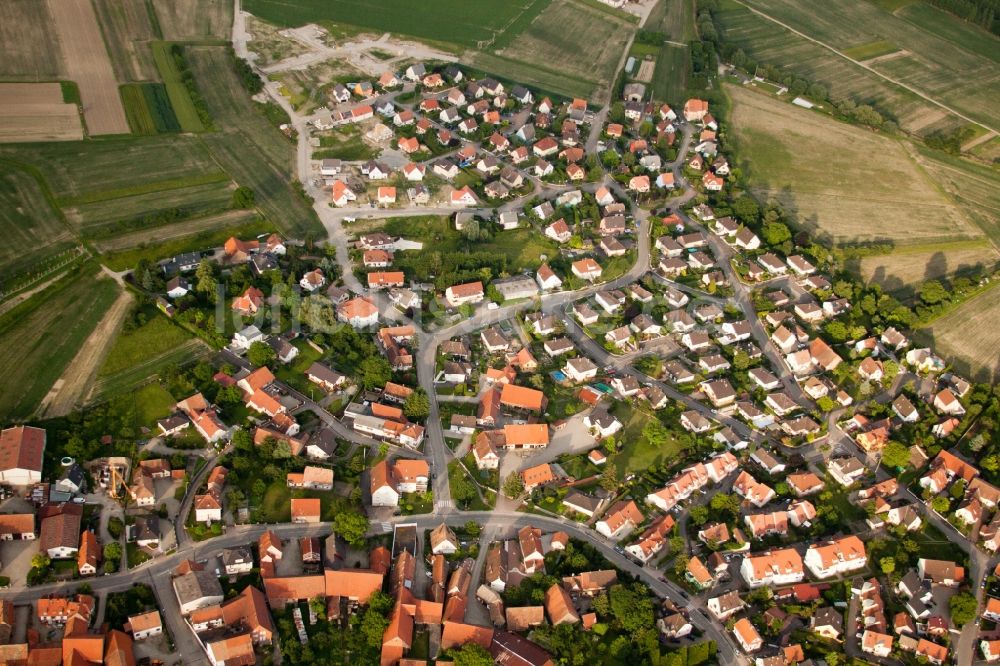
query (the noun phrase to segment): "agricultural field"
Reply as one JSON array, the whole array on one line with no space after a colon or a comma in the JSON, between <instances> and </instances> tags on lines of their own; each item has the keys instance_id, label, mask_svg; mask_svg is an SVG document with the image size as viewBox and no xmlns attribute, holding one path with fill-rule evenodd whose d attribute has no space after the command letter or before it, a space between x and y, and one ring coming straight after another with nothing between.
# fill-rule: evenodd
<instances>
[{"instance_id":1,"label":"agricultural field","mask_svg":"<svg viewBox=\"0 0 1000 666\"><path fill-rule=\"evenodd\" d=\"M39 183L32 173L0 161L0 229L6 242L0 245L0 279L6 279L57 253L75 245L74 239L63 222L58 211L53 209Z\"/></svg>"},{"instance_id":2,"label":"agricultural field","mask_svg":"<svg viewBox=\"0 0 1000 666\"><path fill-rule=\"evenodd\" d=\"M120 90L129 124L134 135L152 135L160 133L178 132L181 128L170 102L166 87L160 83L137 83L123 85Z\"/></svg>"},{"instance_id":3,"label":"agricultural field","mask_svg":"<svg viewBox=\"0 0 1000 666\"><path fill-rule=\"evenodd\" d=\"M16 386L19 390L0 393L0 417L4 420L27 418L31 415L70 362L120 292L116 284L108 278L98 279L96 266L88 264L3 315L0 319L0 369L8 386Z\"/></svg>"},{"instance_id":4,"label":"agricultural field","mask_svg":"<svg viewBox=\"0 0 1000 666\"><path fill-rule=\"evenodd\" d=\"M651 11L643 27L647 30L665 33L668 40L680 43L686 43L696 38L696 31L694 21L694 3L689 0L660 0L656 7Z\"/></svg>"},{"instance_id":5,"label":"agricultural field","mask_svg":"<svg viewBox=\"0 0 1000 666\"><path fill-rule=\"evenodd\" d=\"M894 44L906 54L900 57L885 59L871 65L875 70L949 105L961 112L993 127L1000 127L1000 39L976 27L919 3L904 7L898 16L884 11L866 0L849 0L833 3L815 3L798 0L748 0L749 5L821 42L842 50L865 45Z\"/></svg>"},{"instance_id":6,"label":"agricultural field","mask_svg":"<svg viewBox=\"0 0 1000 666\"><path fill-rule=\"evenodd\" d=\"M889 291L913 290L926 280L945 278L980 267L990 270L1000 262L1000 254L986 239L979 241L933 244L926 246L902 247L890 254L863 257L860 261L859 270L864 280L870 282L875 281Z\"/></svg>"},{"instance_id":7,"label":"agricultural field","mask_svg":"<svg viewBox=\"0 0 1000 666\"><path fill-rule=\"evenodd\" d=\"M686 98L688 87L688 74L690 70L688 47L669 44L665 44L661 49L657 58L652 83L653 95L656 100L666 100L676 105Z\"/></svg>"},{"instance_id":8,"label":"agricultural field","mask_svg":"<svg viewBox=\"0 0 1000 666\"><path fill-rule=\"evenodd\" d=\"M800 227L837 243L884 241L900 246L907 244L979 239L984 235L978 226L936 186L934 180L909 156L902 143L794 106L769 95L730 85L726 89L733 101L732 124L743 155L752 155L747 164L755 192L763 198L779 200Z\"/></svg>"},{"instance_id":9,"label":"agricultural field","mask_svg":"<svg viewBox=\"0 0 1000 666\"><path fill-rule=\"evenodd\" d=\"M964 210L967 216L976 222L992 241L995 246L1000 247L1000 170L975 163L965 159L919 147L911 153L927 172L933 173L938 183Z\"/></svg>"},{"instance_id":10,"label":"agricultural field","mask_svg":"<svg viewBox=\"0 0 1000 666\"><path fill-rule=\"evenodd\" d=\"M157 37L147 0L94 0L94 6L103 31L117 80L122 83L154 80L158 78L149 43Z\"/></svg>"},{"instance_id":11,"label":"agricultural field","mask_svg":"<svg viewBox=\"0 0 1000 666\"><path fill-rule=\"evenodd\" d=\"M0 60L0 78L7 81L49 81L59 79L63 72L62 58L47 2L40 0L4 0L0 5L0 52L3 56Z\"/></svg>"},{"instance_id":12,"label":"agricultural field","mask_svg":"<svg viewBox=\"0 0 1000 666\"><path fill-rule=\"evenodd\" d=\"M449 42L471 48L485 48L489 44L508 40L526 27L553 0L511 0L500 3L489 0L429 0L421 4L416 13L411 0L383 0L377 4L363 0L248 0L242 5L246 11L272 23L286 27L295 27L311 23L333 22L354 24L359 28L379 32L391 32L430 41Z\"/></svg>"},{"instance_id":13,"label":"agricultural field","mask_svg":"<svg viewBox=\"0 0 1000 666\"><path fill-rule=\"evenodd\" d=\"M249 187L254 191L257 205L268 218L290 234L301 236L310 233L322 233L322 228L311 205L296 193L292 184L294 151L288 139L256 110L231 67L226 50L216 47L191 47L185 52L200 93L220 131L203 135L204 142L216 162L240 185Z\"/></svg>"},{"instance_id":14,"label":"agricultural field","mask_svg":"<svg viewBox=\"0 0 1000 666\"><path fill-rule=\"evenodd\" d=\"M590 81L596 89L609 87L617 74L622 54L634 29L634 24L627 20L572 0L554 0L515 37L502 48L497 49L496 55L558 72L569 78ZM508 75L503 70L497 70L498 74ZM586 48L581 49L581 44L587 44Z\"/></svg>"},{"instance_id":15,"label":"agricultural field","mask_svg":"<svg viewBox=\"0 0 1000 666\"><path fill-rule=\"evenodd\" d=\"M130 131L118 90L118 86L93 5L87 0L59 0L49 4L55 30L63 55L65 77L75 82L81 91L85 121L89 135L123 134Z\"/></svg>"},{"instance_id":16,"label":"agricultural field","mask_svg":"<svg viewBox=\"0 0 1000 666\"><path fill-rule=\"evenodd\" d=\"M937 106L834 53L820 45L806 39L753 12L734 0L721 0L717 18L722 26L726 41L739 46L750 56L759 62L786 68L799 75L827 86L834 102L848 99L871 104L883 111L887 111L903 130L921 134L933 131L954 129L967 123ZM867 44L886 38L860 29L849 42L833 45L845 48ZM898 62L907 62L910 58L886 58L881 66L899 68ZM861 0L851 0L848 5L866 6L872 11L878 11L876 6ZM901 40L894 36L891 41L902 48ZM957 49L948 46L944 50L945 54ZM817 34L822 34L822 27L816 27ZM857 25L860 21L852 20L851 25ZM970 83L977 80L969 76Z\"/></svg>"},{"instance_id":17,"label":"agricultural field","mask_svg":"<svg viewBox=\"0 0 1000 666\"><path fill-rule=\"evenodd\" d=\"M59 83L0 83L0 142L51 141L78 140L84 138L78 107L74 104L64 102L63 91Z\"/></svg>"},{"instance_id":18,"label":"agricultural field","mask_svg":"<svg viewBox=\"0 0 1000 666\"><path fill-rule=\"evenodd\" d=\"M229 40L232 28L232 19L233 3L227 0L153 0L159 32L166 41Z\"/></svg>"},{"instance_id":19,"label":"agricultural field","mask_svg":"<svg viewBox=\"0 0 1000 666\"><path fill-rule=\"evenodd\" d=\"M120 233L175 223L182 220L217 214L230 208L234 186L226 179L213 182L122 197L118 197L65 208L66 219L86 238L106 237Z\"/></svg>"},{"instance_id":20,"label":"agricultural field","mask_svg":"<svg viewBox=\"0 0 1000 666\"><path fill-rule=\"evenodd\" d=\"M92 245L102 254L119 252L132 248L156 245L231 227L239 227L255 218L256 214L253 210L233 209L214 215L182 221L114 236L109 238L95 240Z\"/></svg>"},{"instance_id":21,"label":"agricultural field","mask_svg":"<svg viewBox=\"0 0 1000 666\"><path fill-rule=\"evenodd\" d=\"M172 44L165 42L153 42L151 46L154 60L158 71L165 87L169 102L180 128L186 132L200 132L206 129L189 91L182 78L182 73L172 51Z\"/></svg>"},{"instance_id":22,"label":"agricultural field","mask_svg":"<svg viewBox=\"0 0 1000 666\"><path fill-rule=\"evenodd\" d=\"M993 286L937 320L929 327L918 332L921 342L932 344L935 350L949 359L958 371L977 380L991 382L1000 378L1000 356L996 353L1000 345L1000 301L996 293L997 286Z\"/></svg>"}]
</instances>

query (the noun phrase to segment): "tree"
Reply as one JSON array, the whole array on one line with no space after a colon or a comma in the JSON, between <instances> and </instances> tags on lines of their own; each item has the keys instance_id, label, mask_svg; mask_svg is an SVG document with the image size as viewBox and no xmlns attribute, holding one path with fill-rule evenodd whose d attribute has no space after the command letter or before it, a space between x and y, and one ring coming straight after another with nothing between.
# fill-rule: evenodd
<instances>
[{"instance_id":1,"label":"tree","mask_svg":"<svg viewBox=\"0 0 1000 666\"><path fill-rule=\"evenodd\" d=\"M780 245L791 239L791 233L788 227L783 223L775 221L776 222L767 222L763 225L762 234L765 241L768 245L775 246Z\"/></svg>"},{"instance_id":2,"label":"tree","mask_svg":"<svg viewBox=\"0 0 1000 666\"><path fill-rule=\"evenodd\" d=\"M403 408L404 414L411 420L422 421L428 417L430 406L429 399L425 391L421 388L416 388L405 400Z\"/></svg>"},{"instance_id":3,"label":"tree","mask_svg":"<svg viewBox=\"0 0 1000 666\"><path fill-rule=\"evenodd\" d=\"M195 291L206 296L210 302L214 303L216 299L217 280L216 280L213 266L208 259L203 259L199 264L196 273Z\"/></svg>"},{"instance_id":4,"label":"tree","mask_svg":"<svg viewBox=\"0 0 1000 666\"><path fill-rule=\"evenodd\" d=\"M885 575L890 575L895 571L896 567L896 562L894 557L889 556L881 558L880 563L880 567L882 571Z\"/></svg>"},{"instance_id":5,"label":"tree","mask_svg":"<svg viewBox=\"0 0 1000 666\"><path fill-rule=\"evenodd\" d=\"M905 467L908 463L910 454L908 448L902 443L895 441L889 441L884 448L882 454L882 463L888 467L893 468Z\"/></svg>"},{"instance_id":6,"label":"tree","mask_svg":"<svg viewBox=\"0 0 1000 666\"><path fill-rule=\"evenodd\" d=\"M519 497L524 491L524 487L523 480L518 472L515 471L510 473L504 481L502 491L507 497L513 499Z\"/></svg>"},{"instance_id":7,"label":"tree","mask_svg":"<svg viewBox=\"0 0 1000 666\"><path fill-rule=\"evenodd\" d=\"M358 369L357 383L365 390L370 390L376 387L383 386L392 379L392 369L385 357L371 356L362 361Z\"/></svg>"},{"instance_id":8,"label":"tree","mask_svg":"<svg viewBox=\"0 0 1000 666\"><path fill-rule=\"evenodd\" d=\"M628 586L620 584L613 585L609 591L610 609L617 624L630 634L636 634L642 630L653 626L655 621L652 600L647 589L641 583L634 583Z\"/></svg>"},{"instance_id":9,"label":"tree","mask_svg":"<svg viewBox=\"0 0 1000 666\"><path fill-rule=\"evenodd\" d=\"M929 305L934 305L947 300L949 295L947 289L937 280L928 280L921 285L920 292L920 297L923 302Z\"/></svg>"},{"instance_id":10,"label":"tree","mask_svg":"<svg viewBox=\"0 0 1000 666\"><path fill-rule=\"evenodd\" d=\"M951 597L949 601L949 606L951 613L951 618L956 627L962 627L976 617L977 605L976 598L968 592L961 592Z\"/></svg>"},{"instance_id":11,"label":"tree","mask_svg":"<svg viewBox=\"0 0 1000 666\"><path fill-rule=\"evenodd\" d=\"M240 186L234 190L232 200L232 208L237 209L248 209L253 207L255 202L255 197L254 192L250 187Z\"/></svg>"},{"instance_id":12,"label":"tree","mask_svg":"<svg viewBox=\"0 0 1000 666\"><path fill-rule=\"evenodd\" d=\"M477 643L468 642L456 651L452 653L455 666L490 666L494 663L491 655L487 650Z\"/></svg>"},{"instance_id":13,"label":"tree","mask_svg":"<svg viewBox=\"0 0 1000 666\"><path fill-rule=\"evenodd\" d=\"M937 496L932 499L931 504L932 508L937 512L943 514L947 513L950 509L951 503L947 497L943 496Z\"/></svg>"},{"instance_id":14,"label":"tree","mask_svg":"<svg viewBox=\"0 0 1000 666\"><path fill-rule=\"evenodd\" d=\"M669 442L670 438L670 432L664 424L657 418L650 418L647 422L642 431L643 436L652 447L661 448Z\"/></svg>"},{"instance_id":15,"label":"tree","mask_svg":"<svg viewBox=\"0 0 1000 666\"><path fill-rule=\"evenodd\" d=\"M268 366L276 361L276 353L267 343L260 341L256 341L251 344L247 352L247 358L252 364L258 367Z\"/></svg>"},{"instance_id":16,"label":"tree","mask_svg":"<svg viewBox=\"0 0 1000 666\"><path fill-rule=\"evenodd\" d=\"M31 563L33 568L39 570L46 569L51 565L51 560L47 554L39 552L32 556Z\"/></svg>"},{"instance_id":17,"label":"tree","mask_svg":"<svg viewBox=\"0 0 1000 666\"><path fill-rule=\"evenodd\" d=\"M453 461L449 466L449 474L451 494L455 500L462 502L472 499L476 493L475 488L459 465L458 461Z\"/></svg>"},{"instance_id":18,"label":"tree","mask_svg":"<svg viewBox=\"0 0 1000 666\"><path fill-rule=\"evenodd\" d=\"M354 511L341 511L335 517L333 523L333 530L351 545L360 546L364 544L365 535L369 527L368 518L362 513Z\"/></svg>"},{"instance_id":19,"label":"tree","mask_svg":"<svg viewBox=\"0 0 1000 666\"><path fill-rule=\"evenodd\" d=\"M601 476L600 483L601 487L609 492L613 493L617 491L619 483L617 467L613 464L609 464Z\"/></svg>"},{"instance_id":20,"label":"tree","mask_svg":"<svg viewBox=\"0 0 1000 666\"><path fill-rule=\"evenodd\" d=\"M122 554L122 549L120 543L116 542L108 542L103 549L103 555L105 560L111 560L116 562L120 561Z\"/></svg>"},{"instance_id":21,"label":"tree","mask_svg":"<svg viewBox=\"0 0 1000 666\"><path fill-rule=\"evenodd\" d=\"M737 350L734 355L733 360L733 368L737 371L745 371L749 366L751 361L749 355L745 352L741 350Z\"/></svg>"},{"instance_id":22,"label":"tree","mask_svg":"<svg viewBox=\"0 0 1000 666\"><path fill-rule=\"evenodd\" d=\"M700 505L690 507L689 516L694 524L700 526L704 524L707 520L709 515L709 511L707 507Z\"/></svg>"}]
</instances>

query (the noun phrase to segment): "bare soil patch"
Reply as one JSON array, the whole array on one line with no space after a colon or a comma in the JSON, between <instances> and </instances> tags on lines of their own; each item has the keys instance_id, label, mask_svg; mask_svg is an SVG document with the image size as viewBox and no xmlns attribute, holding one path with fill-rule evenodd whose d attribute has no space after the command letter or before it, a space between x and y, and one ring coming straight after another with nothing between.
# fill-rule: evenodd
<instances>
[{"instance_id":1,"label":"bare soil patch","mask_svg":"<svg viewBox=\"0 0 1000 666\"><path fill-rule=\"evenodd\" d=\"M0 83L0 142L80 140L84 137L77 106L63 103L61 87L58 83Z\"/></svg>"},{"instance_id":2,"label":"bare soil patch","mask_svg":"<svg viewBox=\"0 0 1000 666\"><path fill-rule=\"evenodd\" d=\"M106 48L93 6L89 0L47 0L63 55L65 70L68 78L76 82L79 87L88 133L92 135L125 134L130 131L118 89L118 85L108 52Z\"/></svg>"},{"instance_id":3,"label":"bare soil patch","mask_svg":"<svg viewBox=\"0 0 1000 666\"><path fill-rule=\"evenodd\" d=\"M34 81L59 79L62 73L62 61L47 4L38 0L3 0L0 5L0 76L5 80L15 80Z\"/></svg>"}]
</instances>

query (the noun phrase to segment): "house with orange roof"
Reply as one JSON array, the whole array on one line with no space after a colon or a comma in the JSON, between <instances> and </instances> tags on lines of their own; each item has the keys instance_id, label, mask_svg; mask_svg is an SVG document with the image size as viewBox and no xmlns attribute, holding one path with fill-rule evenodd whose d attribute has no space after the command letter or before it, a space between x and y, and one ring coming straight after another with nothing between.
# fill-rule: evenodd
<instances>
[{"instance_id":1,"label":"house with orange roof","mask_svg":"<svg viewBox=\"0 0 1000 666\"><path fill-rule=\"evenodd\" d=\"M891 654L893 641L892 635L886 634L871 630L866 629L862 635L861 648L863 652L874 655L878 657L886 658Z\"/></svg>"},{"instance_id":2,"label":"house with orange roof","mask_svg":"<svg viewBox=\"0 0 1000 666\"><path fill-rule=\"evenodd\" d=\"M617 502L607 510L600 520L596 522L595 529L601 534L611 539L616 539L634 530L644 520L643 515L634 501L622 499Z\"/></svg>"},{"instance_id":3,"label":"house with orange roof","mask_svg":"<svg viewBox=\"0 0 1000 666\"><path fill-rule=\"evenodd\" d=\"M756 588L767 585L771 587L801 582L804 578L803 559L796 550L791 548L787 548L758 553L744 555L740 568L741 575L751 588Z\"/></svg>"},{"instance_id":4,"label":"house with orange roof","mask_svg":"<svg viewBox=\"0 0 1000 666\"><path fill-rule=\"evenodd\" d=\"M337 314L338 320L349 324L356 329L368 328L377 324L379 313L378 308L370 298L360 296L351 299L341 304L337 308Z\"/></svg>"},{"instance_id":5,"label":"house with orange roof","mask_svg":"<svg viewBox=\"0 0 1000 666\"><path fill-rule=\"evenodd\" d=\"M599 279L602 274L602 268L593 258L585 258L572 263L571 269L574 275L583 280L592 281Z\"/></svg>"},{"instance_id":6,"label":"house with orange roof","mask_svg":"<svg viewBox=\"0 0 1000 666\"><path fill-rule=\"evenodd\" d=\"M757 651L763 646L763 640L759 633L751 622L746 618L741 618L735 622L732 630L733 634L744 651L750 653Z\"/></svg>"},{"instance_id":7,"label":"house with orange roof","mask_svg":"<svg viewBox=\"0 0 1000 666\"><path fill-rule=\"evenodd\" d=\"M663 550L667 543L669 535L675 525L675 521L671 515L667 514L659 517L644 531L637 542L626 547L626 551L641 562L646 563Z\"/></svg>"},{"instance_id":8,"label":"house with orange roof","mask_svg":"<svg viewBox=\"0 0 1000 666\"><path fill-rule=\"evenodd\" d=\"M93 531L87 530L82 533L80 541L80 546L77 559L78 571L81 576L88 576L95 575L102 558L102 553L96 536Z\"/></svg>"},{"instance_id":9,"label":"house with orange roof","mask_svg":"<svg viewBox=\"0 0 1000 666\"><path fill-rule=\"evenodd\" d=\"M441 636L441 650L445 650L471 643L475 643L486 649L492 644L494 629L490 627L486 627L451 621L445 621Z\"/></svg>"},{"instance_id":10,"label":"house with orange roof","mask_svg":"<svg viewBox=\"0 0 1000 666\"><path fill-rule=\"evenodd\" d=\"M540 413L544 411L547 403L547 400L543 392L538 390L513 384L505 384L502 388L500 394L500 404L504 407L516 411L524 411Z\"/></svg>"},{"instance_id":11,"label":"house with orange roof","mask_svg":"<svg viewBox=\"0 0 1000 666\"><path fill-rule=\"evenodd\" d=\"M450 202L452 206L463 206L467 207L476 205L478 201L474 193L468 185L467 185L459 189L453 190L450 195Z\"/></svg>"},{"instance_id":12,"label":"house with orange roof","mask_svg":"<svg viewBox=\"0 0 1000 666\"><path fill-rule=\"evenodd\" d=\"M521 475L525 490L529 492L542 485L546 485L555 481L556 477L551 466L547 462L524 470L522 470Z\"/></svg>"},{"instance_id":13,"label":"house with orange roof","mask_svg":"<svg viewBox=\"0 0 1000 666\"><path fill-rule=\"evenodd\" d=\"M321 500L317 498L293 498L290 500L291 520L294 523L319 523L321 515Z\"/></svg>"},{"instance_id":14,"label":"house with orange roof","mask_svg":"<svg viewBox=\"0 0 1000 666\"><path fill-rule=\"evenodd\" d=\"M544 603L546 612L549 618L550 623L555 626L561 624L575 624L580 621L580 617L568 592L560 584L554 584L546 590Z\"/></svg>"},{"instance_id":15,"label":"house with orange roof","mask_svg":"<svg viewBox=\"0 0 1000 666\"><path fill-rule=\"evenodd\" d=\"M237 634L237 635L219 639L205 644L205 651L212 666L248 666L256 662L251 634Z\"/></svg>"},{"instance_id":16,"label":"house with orange roof","mask_svg":"<svg viewBox=\"0 0 1000 666\"><path fill-rule=\"evenodd\" d=\"M356 201L357 197L355 193L341 180L337 180L332 184L331 191L331 200L334 205L338 207L342 207L353 201Z\"/></svg>"},{"instance_id":17,"label":"house with orange roof","mask_svg":"<svg viewBox=\"0 0 1000 666\"><path fill-rule=\"evenodd\" d=\"M233 300L231 307L233 311L243 316L254 316L262 306L264 302L264 296L263 292L255 287L251 286L246 289L243 294Z\"/></svg>"},{"instance_id":18,"label":"house with orange roof","mask_svg":"<svg viewBox=\"0 0 1000 666\"><path fill-rule=\"evenodd\" d=\"M507 450L529 450L545 448L550 443L548 424L540 424L508 424L503 427L504 438L501 447Z\"/></svg>"},{"instance_id":19,"label":"house with orange roof","mask_svg":"<svg viewBox=\"0 0 1000 666\"><path fill-rule=\"evenodd\" d=\"M807 550L804 562L812 574L818 578L827 578L833 576L841 576L863 568L867 565L867 558L864 543L856 536L850 535L818 544L813 544Z\"/></svg>"},{"instance_id":20,"label":"house with orange roof","mask_svg":"<svg viewBox=\"0 0 1000 666\"><path fill-rule=\"evenodd\" d=\"M158 636L162 634L162 622L160 614L158 610L154 610L131 616L130 615L124 629L132 634L133 640L142 640L146 638Z\"/></svg>"},{"instance_id":21,"label":"house with orange roof","mask_svg":"<svg viewBox=\"0 0 1000 666\"><path fill-rule=\"evenodd\" d=\"M708 112L709 103L707 101L694 98L687 100L683 108L683 114L685 119L689 122L694 122L701 121Z\"/></svg>"},{"instance_id":22,"label":"house with orange roof","mask_svg":"<svg viewBox=\"0 0 1000 666\"><path fill-rule=\"evenodd\" d=\"M481 281L452 285L445 290L445 298L449 305L456 307L468 303L477 303L482 302L484 295L484 289Z\"/></svg>"},{"instance_id":23,"label":"house with orange roof","mask_svg":"<svg viewBox=\"0 0 1000 666\"><path fill-rule=\"evenodd\" d=\"M711 586L716 581L702 561L697 556L693 556L688 561L685 573L685 578L697 588L703 590Z\"/></svg>"},{"instance_id":24,"label":"house with orange roof","mask_svg":"<svg viewBox=\"0 0 1000 666\"><path fill-rule=\"evenodd\" d=\"M257 239L246 241L233 237L231 237L225 241L223 247L224 253L228 261L232 263L243 263L249 260L251 254L258 252L260 248L260 243Z\"/></svg>"}]
</instances>

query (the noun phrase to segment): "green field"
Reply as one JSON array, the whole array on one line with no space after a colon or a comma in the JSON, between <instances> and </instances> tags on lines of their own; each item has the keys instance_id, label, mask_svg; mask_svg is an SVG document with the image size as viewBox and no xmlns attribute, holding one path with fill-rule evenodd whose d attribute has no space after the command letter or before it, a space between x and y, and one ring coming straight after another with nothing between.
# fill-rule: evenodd
<instances>
[{"instance_id":1,"label":"green field","mask_svg":"<svg viewBox=\"0 0 1000 666\"><path fill-rule=\"evenodd\" d=\"M156 421L170 415L175 410L176 400L160 383L153 382L136 389L132 394L136 409L136 421L141 425L153 427Z\"/></svg>"},{"instance_id":2,"label":"green field","mask_svg":"<svg viewBox=\"0 0 1000 666\"><path fill-rule=\"evenodd\" d=\"M650 13L643 29L664 33L668 40L682 43L686 43L696 38L696 29L694 23L694 3L689 0L660 0Z\"/></svg>"},{"instance_id":3,"label":"green field","mask_svg":"<svg viewBox=\"0 0 1000 666\"><path fill-rule=\"evenodd\" d=\"M201 135L213 158L236 182L253 190L257 206L267 217L288 233L301 237L307 234L326 235L310 203L296 193L293 172L294 147L285 136L256 110L231 67L225 49L217 47L192 47L185 52L200 93L220 131Z\"/></svg>"},{"instance_id":4,"label":"green field","mask_svg":"<svg viewBox=\"0 0 1000 666\"><path fill-rule=\"evenodd\" d=\"M501 3L490 0L426 0L416 9L410 0L382 0L377 3L361 0L247 0L242 7L254 15L281 26L294 27L313 22L332 22L352 24L360 28L378 32L391 32L427 40L450 42L471 48L498 38L509 39L507 32L515 33L546 7L551 0L507 0Z\"/></svg>"},{"instance_id":5,"label":"green field","mask_svg":"<svg viewBox=\"0 0 1000 666\"><path fill-rule=\"evenodd\" d=\"M148 43L157 38L154 27L149 0L93 0L94 7L105 38L105 41L118 82L129 82L152 81L158 78L157 71Z\"/></svg>"},{"instance_id":6,"label":"green field","mask_svg":"<svg viewBox=\"0 0 1000 666\"><path fill-rule=\"evenodd\" d=\"M765 15L842 52L859 49L861 60L888 52L886 44L901 54L871 64L875 70L992 127L1000 127L1000 78L996 74L1000 57L1000 40L977 27L917 2L893 14L866 0L846 0L834 3L814 3L801 0L747 0L747 4ZM835 55L730 0L723 0L721 16L727 40L738 44L761 62L791 68L804 76L830 86L835 98L852 97L859 101L871 101L897 115L903 128L920 132L963 122L945 111Z\"/></svg>"},{"instance_id":7,"label":"green field","mask_svg":"<svg viewBox=\"0 0 1000 666\"><path fill-rule=\"evenodd\" d=\"M73 207L67 210L67 217L77 225L82 235L88 238L96 238L112 236L118 233L151 228L193 218L214 214L228 209L232 202L232 186L227 180L179 188L170 189L126 197L119 197Z\"/></svg>"},{"instance_id":8,"label":"green field","mask_svg":"<svg viewBox=\"0 0 1000 666\"><path fill-rule=\"evenodd\" d=\"M140 310L146 319L144 324L124 330L119 334L99 370L94 389L96 399L126 392L136 386L145 383L168 366L185 364L203 356L209 351L207 346L184 329L174 324L154 307L148 306Z\"/></svg>"},{"instance_id":9,"label":"green field","mask_svg":"<svg viewBox=\"0 0 1000 666\"><path fill-rule=\"evenodd\" d=\"M690 69L688 47L665 44L660 50L657 60L652 81L653 95L656 100L665 100L676 105L685 100L688 88L688 76Z\"/></svg>"},{"instance_id":10,"label":"green field","mask_svg":"<svg viewBox=\"0 0 1000 666\"><path fill-rule=\"evenodd\" d=\"M362 140L360 128L353 125L348 125L323 134L319 136L320 148L313 152L313 159L324 159L329 158L347 160L366 160L378 157L379 151L371 147Z\"/></svg>"},{"instance_id":11,"label":"green field","mask_svg":"<svg viewBox=\"0 0 1000 666\"><path fill-rule=\"evenodd\" d=\"M158 41L151 43L154 60L180 127L187 132L200 132L206 130L204 125L171 51L172 43Z\"/></svg>"},{"instance_id":12,"label":"green field","mask_svg":"<svg viewBox=\"0 0 1000 666\"><path fill-rule=\"evenodd\" d=\"M143 83L121 85L121 94L123 103L132 133L140 135L153 135L158 133L175 132L181 129L179 122L173 112L165 86L158 83Z\"/></svg>"},{"instance_id":13,"label":"green field","mask_svg":"<svg viewBox=\"0 0 1000 666\"><path fill-rule=\"evenodd\" d=\"M33 265L74 245L73 237L57 210L52 207L36 177L31 171L16 167L5 161L0 160L0 230L7 241L0 248L0 279L6 280L14 275L30 269Z\"/></svg>"},{"instance_id":14,"label":"green field","mask_svg":"<svg viewBox=\"0 0 1000 666\"><path fill-rule=\"evenodd\" d=\"M844 54L855 60L862 61L878 57L899 51L898 47L891 42L886 40L880 40L852 47L844 50Z\"/></svg>"},{"instance_id":15,"label":"green field","mask_svg":"<svg viewBox=\"0 0 1000 666\"><path fill-rule=\"evenodd\" d=\"M119 292L117 285L110 279L97 279L94 265L89 263L0 317L0 372L5 378L5 386L18 388L0 393L0 420L22 419L30 416L77 352L85 338L91 333Z\"/></svg>"}]
</instances>

